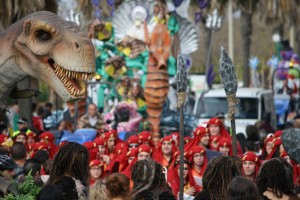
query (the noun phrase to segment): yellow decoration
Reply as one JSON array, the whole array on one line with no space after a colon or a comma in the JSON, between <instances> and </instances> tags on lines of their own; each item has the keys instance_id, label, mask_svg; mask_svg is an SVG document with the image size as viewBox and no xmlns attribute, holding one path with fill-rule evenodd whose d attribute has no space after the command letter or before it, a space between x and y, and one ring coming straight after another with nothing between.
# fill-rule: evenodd
<instances>
[{"instance_id":1,"label":"yellow decoration","mask_svg":"<svg viewBox=\"0 0 300 200\"><path fill-rule=\"evenodd\" d=\"M125 54L128 58L131 53L131 49L128 47L124 48L123 47L122 51L124 54L124 56Z\"/></svg>"},{"instance_id":2,"label":"yellow decoration","mask_svg":"<svg viewBox=\"0 0 300 200\"><path fill-rule=\"evenodd\" d=\"M102 41L102 40L106 40L110 38L112 34L112 23L110 22L106 22L104 26L104 30L102 31L97 32L97 38Z\"/></svg>"}]
</instances>

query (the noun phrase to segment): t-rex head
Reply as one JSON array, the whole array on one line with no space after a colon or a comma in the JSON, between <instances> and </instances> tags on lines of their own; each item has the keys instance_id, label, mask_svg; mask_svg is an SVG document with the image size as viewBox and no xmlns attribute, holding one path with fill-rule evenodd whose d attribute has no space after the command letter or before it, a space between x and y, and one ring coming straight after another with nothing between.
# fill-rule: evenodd
<instances>
[{"instance_id":1,"label":"t-rex head","mask_svg":"<svg viewBox=\"0 0 300 200\"><path fill-rule=\"evenodd\" d=\"M66 102L72 101L79 99L84 98L86 94L86 80L90 79L93 77L95 70L95 51L92 43L86 35L81 32L79 28L75 23L66 21L54 14L46 11L40 11L32 14L21 20L23 27L14 44L15 49L19 66L22 70L31 76L41 80L50 85L61 97Z\"/></svg>"}]
</instances>

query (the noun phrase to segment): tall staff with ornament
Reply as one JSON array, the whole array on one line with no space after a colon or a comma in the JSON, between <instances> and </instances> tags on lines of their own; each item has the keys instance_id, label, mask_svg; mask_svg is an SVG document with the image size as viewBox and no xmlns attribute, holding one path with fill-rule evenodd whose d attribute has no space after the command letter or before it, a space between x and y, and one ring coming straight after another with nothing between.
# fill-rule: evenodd
<instances>
[{"instance_id":1,"label":"tall staff with ornament","mask_svg":"<svg viewBox=\"0 0 300 200\"><path fill-rule=\"evenodd\" d=\"M177 109L180 109L180 141L179 145L180 151L180 183L179 200L183 200L184 186L184 174L183 170L184 166L184 106L183 108L185 101L186 97L187 85L188 76L185 65L185 62L179 50L177 61L177 72L176 76L177 92L178 99L177 104Z\"/></svg>"},{"instance_id":2,"label":"tall staff with ornament","mask_svg":"<svg viewBox=\"0 0 300 200\"><path fill-rule=\"evenodd\" d=\"M238 104L238 99L236 98L236 94L238 86L237 79L233 63L231 59L224 48L225 47L221 47L220 51L219 70L219 74L224 87L228 103L228 118L231 122L232 138L232 142L234 155L237 155L237 149L236 134L235 115L236 110L237 112L236 104Z\"/></svg>"}]
</instances>

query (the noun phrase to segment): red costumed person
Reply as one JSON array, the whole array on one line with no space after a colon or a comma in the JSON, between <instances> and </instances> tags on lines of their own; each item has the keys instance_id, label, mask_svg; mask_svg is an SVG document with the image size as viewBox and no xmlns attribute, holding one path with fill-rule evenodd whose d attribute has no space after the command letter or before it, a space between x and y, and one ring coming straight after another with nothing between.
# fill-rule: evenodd
<instances>
[{"instance_id":1,"label":"red costumed person","mask_svg":"<svg viewBox=\"0 0 300 200\"><path fill-rule=\"evenodd\" d=\"M207 125L207 127L209 130L209 132L211 136L220 135L221 137L230 138L231 138L229 133L227 131L223 123L219 118L215 117L214 117L210 119Z\"/></svg>"},{"instance_id":2,"label":"red costumed person","mask_svg":"<svg viewBox=\"0 0 300 200\"><path fill-rule=\"evenodd\" d=\"M253 152L247 152L243 155L242 159L243 165L243 175L253 181L255 181L256 176L257 176L260 165L260 160L258 156Z\"/></svg>"},{"instance_id":3,"label":"red costumed person","mask_svg":"<svg viewBox=\"0 0 300 200\"><path fill-rule=\"evenodd\" d=\"M101 180L103 174L104 168L103 162L102 162L98 160L94 160L90 161L89 165L90 179L89 184L90 182L90 187L94 185L94 184L97 180Z\"/></svg>"},{"instance_id":4,"label":"red costumed person","mask_svg":"<svg viewBox=\"0 0 300 200\"><path fill-rule=\"evenodd\" d=\"M49 147L49 158L52 159L53 159L53 158L55 154L58 150L58 148L54 143L54 137L52 133L50 132L44 132L38 137L40 137L40 141L43 142L47 143Z\"/></svg>"},{"instance_id":5,"label":"red costumed person","mask_svg":"<svg viewBox=\"0 0 300 200\"><path fill-rule=\"evenodd\" d=\"M97 144L95 142L89 141L88 142L84 142L83 145L84 146L86 147L89 153L89 160L91 161L96 159L97 157L97 151L98 153Z\"/></svg>"},{"instance_id":6,"label":"red costumed person","mask_svg":"<svg viewBox=\"0 0 300 200\"><path fill-rule=\"evenodd\" d=\"M174 153L178 150L177 149L175 145L175 142L172 137L173 136L165 136L165 137L161 139L161 142L157 150L153 155L153 159L163 166L167 168L167 169L173 166L175 161L174 157Z\"/></svg>"},{"instance_id":7,"label":"red costumed person","mask_svg":"<svg viewBox=\"0 0 300 200\"><path fill-rule=\"evenodd\" d=\"M222 153L224 154L222 155L227 155L232 156L233 154L232 148L232 144L231 139L227 138L222 138L219 140L218 147L218 151Z\"/></svg>"},{"instance_id":8,"label":"red costumed person","mask_svg":"<svg viewBox=\"0 0 300 200\"><path fill-rule=\"evenodd\" d=\"M200 192L202 189L202 178L206 169L207 163L206 151L203 147L197 146L193 146L189 152L191 167L191 174L194 179L195 183L195 187L196 193Z\"/></svg>"},{"instance_id":9,"label":"red costumed person","mask_svg":"<svg viewBox=\"0 0 300 200\"><path fill-rule=\"evenodd\" d=\"M191 174L191 169L190 164L188 160L185 160L184 163L184 199L188 199L196 195L196 185L193 177ZM178 163L175 167L170 170L168 170L168 174L167 181L170 186L175 197L178 197L180 188L180 166Z\"/></svg>"},{"instance_id":10,"label":"red costumed person","mask_svg":"<svg viewBox=\"0 0 300 200\"><path fill-rule=\"evenodd\" d=\"M193 137L185 146L185 150L188 151L194 146L200 146L206 149L207 147L208 149L209 141L209 133L208 128L205 128L201 126L200 126L196 128L193 133Z\"/></svg>"}]
</instances>

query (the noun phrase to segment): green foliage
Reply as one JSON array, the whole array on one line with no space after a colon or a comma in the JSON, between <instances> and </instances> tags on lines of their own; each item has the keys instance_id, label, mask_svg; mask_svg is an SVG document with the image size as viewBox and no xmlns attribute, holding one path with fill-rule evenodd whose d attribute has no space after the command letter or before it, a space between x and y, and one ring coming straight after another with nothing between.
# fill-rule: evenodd
<instances>
[{"instance_id":1,"label":"green foliage","mask_svg":"<svg viewBox=\"0 0 300 200\"><path fill-rule=\"evenodd\" d=\"M17 186L19 193L19 195L15 197L14 195L10 193L3 198L1 199L6 200L35 200L37 195L39 192L41 188L37 186L36 185L32 176L30 175L31 173L25 177L25 181ZM17 185L15 181L14 184L15 185Z\"/></svg>"}]
</instances>

